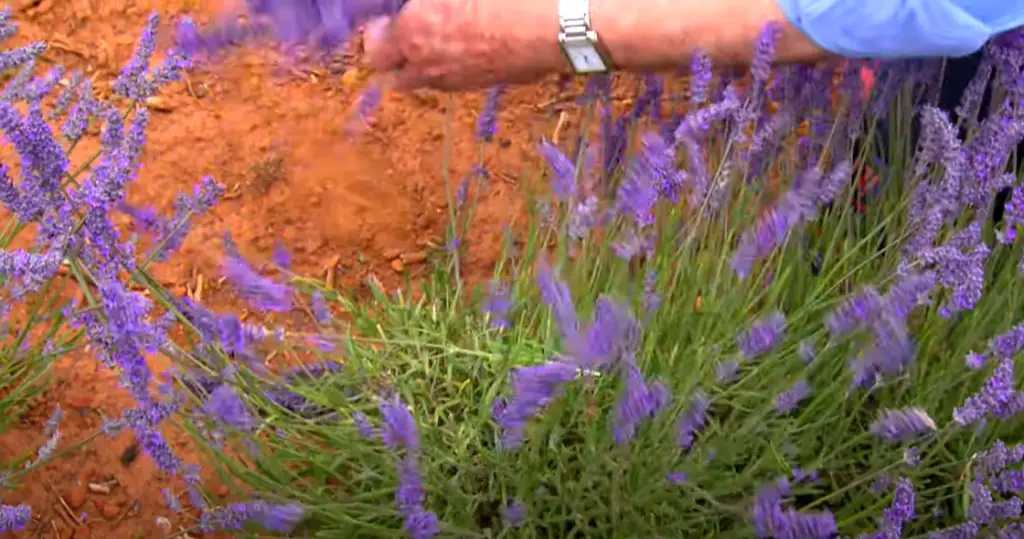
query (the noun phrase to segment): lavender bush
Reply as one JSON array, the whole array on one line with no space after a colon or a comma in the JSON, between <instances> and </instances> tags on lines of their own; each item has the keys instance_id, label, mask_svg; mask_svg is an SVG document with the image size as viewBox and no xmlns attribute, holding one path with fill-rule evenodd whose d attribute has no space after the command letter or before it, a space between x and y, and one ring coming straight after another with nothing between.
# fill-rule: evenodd
<instances>
[{"instance_id":1,"label":"lavender bush","mask_svg":"<svg viewBox=\"0 0 1024 539\"><path fill-rule=\"evenodd\" d=\"M987 44L981 74L964 97L957 124L934 105L941 61L862 62L769 69L776 29L767 28L750 72L714 75L705 56L694 58L688 95L668 95L659 77L648 76L631 112L613 114L609 78L590 78L581 116L599 118L595 140L587 124L567 148L540 141L551 196L538 200L527 231L510 235L505 257L481 295L468 296L457 269L470 193L488 188L485 170L449 190L455 212L447 248L424 286L360 303L305 279L291 278L293 288L310 295L318 331L283 337L286 350L321 360L282 377L254 371L238 384L247 419L241 435L224 437L252 450L242 459L220 457L221 465L256 491L282 494L309 509L308 528L324 536L498 537L1020 537L1023 445L1017 416L1024 406L1013 368L1024 345L1023 247L1017 237L1024 220L1024 188L1011 164L1024 132L1024 35L1014 31ZM252 276L241 289L263 306L284 286ZM477 130L484 145L494 136L495 88ZM989 219L996 195L1010 189L1002 220ZM859 72L872 67L879 83L867 93ZM329 320L331 303L350 315L343 323ZM190 384L213 388L223 381L197 375ZM985 86L992 91L991 105L981 111ZM870 170L879 182L855 181Z\"/></svg>"},{"instance_id":2,"label":"lavender bush","mask_svg":"<svg viewBox=\"0 0 1024 539\"><path fill-rule=\"evenodd\" d=\"M227 367L226 348L202 343L184 348L168 338L169 331L178 325L198 335L195 322L212 316L200 307L170 296L149 274L146 269L176 252L192 218L208 211L218 201L224 190L210 178L203 179L192 192L178 197L171 216L125 204L125 192L136 176L145 144L149 116L143 103L163 86L177 80L190 63L183 49L168 50L163 63L152 66L159 17L150 16L135 52L113 85L114 96L109 102L96 99L90 81L77 72L66 77L60 65L37 75L36 59L47 47L41 42L0 53L2 71L18 70L6 83L0 101L0 129L17 156L17 167L4 163L0 169L0 201L12 216L0 234L0 378L4 390L0 405L4 422L18 417L30 392L39 392L53 360L90 345L98 360L119 374L121 385L135 398L136 406L107 421L96 435L112 435L126 428L133 430L139 445L165 473L182 476L190 486L191 506L202 514L194 528L206 531L240 529L250 521L272 531L289 532L303 517L306 510L297 504L263 498L224 507L208 507L198 486L198 470L182 464L157 428L176 415L188 419L185 394L170 384L156 386L144 356L160 351L193 368ZM14 488L21 476L57 454L61 411L57 409L45 427L47 443L29 455L3 455L0 489ZM0 532L23 530L32 517L29 506L1 505ZM135 218L151 239L122 236L112 219L120 212ZM91 125L99 125L101 149L91 155L75 150ZM207 407L220 413L231 406L230 388L210 392ZM9 38L16 30L8 11L0 12L0 37ZM82 300L68 298L67 284L77 285ZM62 452L89 441L85 439L64 445ZM17 250L10 248L15 242L31 246Z\"/></svg>"},{"instance_id":3,"label":"lavender bush","mask_svg":"<svg viewBox=\"0 0 1024 539\"><path fill-rule=\"evenodd\" d=\"M29 101L28 114L8 105L1 128L19 152L21 180L4 182L2 201L16 216L3 239L34 227L37 239L31 251L4 251L5 293L25 302L65 274L79 284L85 300L45 309L73 343L87 338L139 403L105 425L107 433L132 428L142 448L162 469L185 477L200 530L242 530L250 523L272 531L330 537L835 537L1019 537L1024 451L1017 414L1024 406L1013 368L1024 344L1020 226L1024 221L1024 189L1016 172L1005 172L1023 132L1024 36L1016 31L987 44L983 73L994 73L990 115L979 120L982 78L965 97L959 126L933 105L941 62L871 63L879 84L864 98L859 63L769 69L775 29L766 29L750 73L713 75L707 58L695 57L687 96L667 95L661 78L648 76L631 112L613 114L609 79L591 78L582 106L600 122L593 141L587 124L567 148L540 141L551 196L538 201L527 231L510 232L506 255L482 294L470 295L457 267L473 193L487 188L487 171L474 171L464 188L452 186L452 235L423 286L358 302L289 271L287 252L275 253L276 275L259 273L225 237L225 276L240 296L267 313L309 308L310 328L306 333L261 327L169 295L148 276L147 267L172 255L193 217L209 210L222 191L211 179L179 199L171 217L122 202L143 146L146 114L137 104L187 68L189 57L267 33L236 29L204 33L186 20L165 65L148 67L157 20L152 19L109 104L95 101L85 81L57 100L56 113L72 106L57 135L39 104L62 75L15 77L5 99ZM224 507L208 507L193 468L181 465L155 427L168 419L188 428L210 451L211 460L261 498ZM70 172L67 157L91 117L103 123L103 148L82 171ZM175 383L153 387L142 354L160 351L179 365ZM109 217L123 211L143 226L145 237L122 239ZM997 192L1009 188L1011 195L1001 223L987 218ZM861 193L857 179L869 166L882 177L874 191ZM265 363L270 349L300 366L278 373ZM28 519L24 508L6 509L1 523L12 528ZM334 28L313 10L289 23ZM485 145L496 132L490 107L478 128ZM51 354L26 351L39 373ZM271 23L285 4L262 2ZM166 337L174 325L186 330L188 343ZM282 25L278 38L311 33Z\"/></svg>"}]
</instances>

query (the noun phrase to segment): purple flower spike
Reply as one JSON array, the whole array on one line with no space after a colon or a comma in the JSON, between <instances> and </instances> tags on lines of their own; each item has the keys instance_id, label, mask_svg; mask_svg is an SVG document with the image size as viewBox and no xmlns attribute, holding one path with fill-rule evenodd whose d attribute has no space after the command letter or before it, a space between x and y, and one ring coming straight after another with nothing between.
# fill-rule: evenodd
<instances>
[{"instance_id":1,"label":"purple flower spike","mask_svg":"<svg viewBox=\"0 0 1024 539\"><path fill-rule=\"evenodd\" d=\"M775 311L753 323L749 329L740 336L738 345L741 353L747 360L756 358L772 350L784 336L786 325L785 316L779 311Z\"/></svg>"},{"instance_id":2,"label":"purple flower spike","mask_svg":"<svg viewBox=\"0 0 1024 539\"><path fill-rule=\"evenodd\" d=\"M697 435L703 430L707 423L710 404L709 396L702 391L698 390L695 394L690 405L680 418L677 425L678 437L678 444L685 451L690 451L695 443Z\"/></svg>"},{"instance_id":3,"label":"purple flower spike","mask_svg":"<svg viewBox=\"0 0 1024 539\"><path fill-rule=\"evenodd\" d=\"M380 403L379 407L384 419L384 425L381 435L382 441L389 449L396 450L402 448L414 453L419 452L420 444L416 422L413 416L397 394L390 398Z\"/></svg>"},{"instance_id":4,"label":"purple flower spike","mask_svg":"<svg viewBox=\"0 0 1024 539\"><path fill-rule=\"evenodd\" d=\"M888 443L897 444L911 440L936 430L937 426L933 419L921 409L913 407L882 411L879 417L869 427L870 432Z\"/></svg>"},{"instance_id":5,"label":"purple flower spike","mask_svg":"<svg viewBox=\"0 0 1024 539\"><path fill-rule=\"evenodd\" d=\"M19 505L15 506L7 505L0 505L0 533L11 532L15 532L23 530L31 519L31 508L27 505Z\"/></svg>"}]
</instances>

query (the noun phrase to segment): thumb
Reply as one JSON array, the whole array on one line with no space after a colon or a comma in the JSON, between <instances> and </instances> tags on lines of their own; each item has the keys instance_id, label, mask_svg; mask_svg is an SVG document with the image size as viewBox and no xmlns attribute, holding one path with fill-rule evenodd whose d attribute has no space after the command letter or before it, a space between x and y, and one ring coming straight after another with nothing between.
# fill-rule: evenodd
<instances>
[{"instance_id":1,"label":"thumb","mask_svg":"<svg viewBox=\"0 0 1024 539\"><path fill-rule=\"evenodd\" d=\"M397 44L397 36L394 30L394 23L390 17L379 17L368 22L364 31L364 46L368 62L373 69L383 72L393 71L401 67L405 59Z\"/></svg>"}]
</instances>

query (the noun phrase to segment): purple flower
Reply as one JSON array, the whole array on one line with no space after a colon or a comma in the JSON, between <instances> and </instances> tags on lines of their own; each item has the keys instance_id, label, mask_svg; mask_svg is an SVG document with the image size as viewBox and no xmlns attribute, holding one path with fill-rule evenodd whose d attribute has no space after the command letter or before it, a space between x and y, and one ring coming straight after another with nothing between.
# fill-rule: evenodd
<instances>
[{"instance_id":1,"label":"purple flower","mask_svg":"<svg viewBox=\"0 0 1024 539\"><path fill-rule=\"evenodd\" d=\"M883 312L871 325L871 341L859 358L850 361L849 367L853 375L852 388L869 388L881 383L888 377L896 376L904 372L912 365L915 355L915 348L905 321L888 312Z\"/></svg>"},{"instance_id":2,"label":"purple flower","mask_svg":"<svg viewBox=\"0 0 1024 539\"><path fill-rule=\"evenodd\" d=\"M4 51L0 52L0 72L8 72L13 69L32 62L47 49L46 43L37 41L16 49ZM4 28L10 28L13 34L14 29L11 25Z\"/></svg>"},{"instance_id":3,"label":"purple flower","mask_svg":"<svg viewBox=\"0 0 1024 539\"><path fill-rule=\"evenodd\" d=\"M511 323L508 317L512 305L511 292L508 286L499 281L495 280L491 283L484 307L484 311L488 318L490 326L497 329L506 330L511 327Z\"/></svg>"},{"instance_id":4,"label":"purple flower","mask_svg":"<svg viewBox=\"0 0 1024 539\"><path fill-rule=\"evenodd\" d=\"M537 284L540 291L542 301L551 309L556 323L561 331L564 339L569 340L578 338L579 324L575 307L567 284L558 278L553 269L546 262L541 262L538 266L536 273Z\"/></svg>"},{"instance_id":5,"label":"purple flower","mask_svg":"<svg viewBox=\"0 0 1024 539\"><path fill-rule=\"evenodd\" d=\"M810 396L812 391L810 386L806 380L799 380L785 392L777 396L775 401L776 413L781 416L787 415L796 410L800 402Z\"/></svg>"},{"instance_id":6,"label":"purple flower","mask_svg":"<svg viewBox=\"0 0 1024 539\"><path fill-rule=\"evenodd\" d=\"M683 472L670 472L666 474L666 478L670 484L678 486L686 484L689 480L689 477Z\"/></svg>"},{"instance_id":7,"label":"purple flower","mask_svg":"<svg viewBox=\"0 0 1024 539\"><path fill-rule=\"evenodd\" d=\"M154 208L137 208L122 201L116 205L118 209L132 218L143 232L155 235L152 251L146 257L157 262L166 260L180 248L189 231L193 217L206 214L219 202L224 193L224 188L209 177L204 177L199 184L194 187L192 195L180 194L174 202L174 215L167 219L161 217Z\"/></svg>"},{"instance_id":8,"label":"purple flower","mask_svg":"<svg viewBox=\"0 0 1024 539\"><path fill-rule=\"evenodd\" d=\"M614 437L617 444L627 444L632 440L639 425L643 421L653 417L668 404L671 395L666 385L659 381L648 384L638 366L633 362L623 363L624 390L615 407L613 426Z\"/></svg>"},{"instance_id":9,"label":"purple flower","mask_svg":"<svg viewBox=\"0 0 1024 539\"><path fill-rule=\"evenodd\" d=\"M772 350L784 336L786 325L785 316L779 311L775 311L755 321L750 328L740 335L738 339L738 346L743 357L749 360L754 359Z\"/></svg>"},{"instance_id":10,"label":"purple flower","mask_svg":"<svg viewBox=\"0 0 1024 539\"><path fill-rule=\"evenodd\" d=\"M1024 349L1024 321L1017 324L1009 330L993 338L989 344L989 349L991 353L1000 358L1011 358Z\"/></svg>"},{"instance_id":11,"label":"purple flower","mask_svg":"<svg viewBox=\"0 0 1024 539\"><path fill-rule=\"evenodd\" d=\"M0 505L0 532L16 532L24 530L31 518L31 508L27 505L22 504L17 506L5 505Z\"/></svg>"},{"instance_id":12,"label":"purple flower","mask_svg":"<svg viewBox=\"0 0 1024 539\"><path fill-rule=\"evenodd\" d=\"M478 118L477 131L477 137L483 141L491 141L496 134L497 128L497 111L500 104L500 100L506 89L506 85L498 85L488 89L485 105Z\"/></svg>"},{"instance_id":13,"label":"purple flower","mask_svg":"<svg viewBox=\"0 0 1024 539\"><path fill-rule=\"evenodd\" d=\"M1014 390L1014 364L1012 359L1008 358L1000 361L980 391L968 397L961 407L955 409L953 415L954 422L961 426L967 426L979 423L989 416L1001 419L1006 419L1015 415L1024 409L1024 394Z\"/></svg>"},{"instance_id":14,"label":"purple flower","mask_svg":"<svg viewBox=\"0 0 1024 539\"><path fill-rule=\"evenodd\" d=\"M420 443L415 419L398 394L394 394L391 398L383 400L379 405L384 424L381 434L382 441L391 450L404 449L412 453L419 453Z\"/></svg>"},{"instance_id":15,"label":"purple flower","mask_svg":"<svg viewBox=\"0 0 1024 539\"><path fill-rule=\"evenodd\" d=\"M0 274L10 287L12 280L17 282L17 292L11 292L16 297L26 293L36 292L46 283L56 275L62 263L63 253L53 252L39 254L20 251L0 251Z\"/></svg>"},{"instance_id":16,"label":"purple flower","mask_svg":"<svg viewBox=\"0 0 1024 539\"><path fill-rule=\"evenodd\" d=\"M211 393L204 407L205 413L219 422L239 430L250 430L255 427L256 420L236 391L230 385L221 385Z\"/></svg>"},{"instance_id":17,"label":"purple flower","mask_svg":"<svg viewBox=\"0 0 1024 539\"><path fill-rule=\"evenodd\" d=\"M921 409L913 407L883 410L878 417L869 427L870 432L888 443L899 444L918 437L924 434L935 431L937 427L933 419Z\"/></svg>"},{"instance_id":18,"label":"purple flower","mask_svg":"<svg viewBox=\"0 0 1024 539\"><path fill-rule=\"evenodd\" d=\"M69 165L64 149L56 139L38 103L30 104L26 115L22 116L10 103L0 102L0 131L4 132L6 140L12 144L20 160L21 183L16 188L7 175L7 168L2 169L4 173L0 181L0 201L23 221L38 221L46 213L56 211L65 201L65 192L61 185ZM97 169L94 174L101 172Z\"/></svg>"},{"instance_id":19,"label":"purple flower","mask_svg":"<svg viewBox=\"0 0 1024 539\"><path fill-rule=\"evenodd\" d=\"M330 324L332 317L331 312L325 299L322 293L316 290L311 297L311 308L315 319L318 324L325 325Z\"/></svg>"},{"instance_id":20,"label":"purple flower","mask_svg":"<svg viewBox=\"0 0 1024 539\"><path fill-rule=\"evenodd\" d=\"M173 513L178 514L182 512L183 510L180 500L177 495L171 489L165 488L161 488L160 491L166 505Z\"/></svg>"},{"instance_id":21,"label":"purple flower","mask_svg":"<svg viewBox=\"0 0 1024 539\"><path fill-rule=\"evenodd\" d=\"M915 491L912 483L907 478L900 478L897 482L894 492L891 506L884 510L884 515L881 521L881 530L876 534L867 534L858 536L858 539L884 539L901 537L904 525L910 521L915 516Z\"/></svg>"},{"instance_id":22,"label":"purple flower","mask_svg":"<svg viewBox=\"0 0 1024 539\"><path fill-rule=\"evenodd\" d=\"M270 531L282 533L290 533L306 517L306 510L302 505L295 503L280 505L257 501L233 503L225 507L219 507L203 513L200 522L200 530L209 533L220 530L229 531L240 531L246 523L251 522L256 523Z\"/></svg>"},{"instance_id":23,"label":"purple flower","mask_svg":"<svg viewBox=\"0 0 1024 539\"><path fill-rule=\"evenodd\" d=\"M576 178L576 168L573 162L556 146L546 140L542 140L539 144L539 152L542 158L546 161L551 172L552 193L556 199L565 202L571 201L577 191Z\"/></svg>"},{"instance_id":24,"label":"purple flower","mask_svg":"<svg viewBox=\"0 0 1024 539\"><path fill-rule=\"evenodd\" d=\"M83 312L74 322L84 327L100 358L108 367L118 371L123 385L137 401L149 402L149 384L152 377L144 355L154 353L165 338L162 332L147 321L152 307L150 302L140 294L130 291L119 280L99 283L99 296L102 312Z\"/></svg>"},{"instance_id":25,"label":"purple flower","mask_svg":"<svg viewBox=\"0 0 1024 539\"><path fill-rule=\"evenodd\" d=\"M369 122L374 113L379 107L383 97L383 87L378 84L372 84L360 95L355 109L355 113L359 120L365 123Z\"/></svg>"},{"instance_id":26,"label":"purple flower","mask_svg":"<svg viewBox=\"0 0 1024 539\"><path fill-rule=\"evenodd\" d=\"M826 511L810 513L802 513L790 508L783 508L782 499L790 493L790 483L784 477L760 488L755 496L754 506L751 515L757 537L768 538L766 537L794 539L825 539L838 534L837 524L831 512Z\"/></svg>"},{"instance_id":27,"label":"purple flower","mask_svg":"<svg viewBox=\"0 0 1024 539\"><path fill-rule=\"evenodd\" d=\"M136 47L135 52L114 83L113 90L116 94L135 100L142 100L156 92L154 86L145 78L155 46L157 28L159 24L159 14L151 13L144 27L142 35Z\"/></svg>"},{"instance_id":28,"label":"purple flower","mask_svg":"<svg viewBox=\"0 0 1024 539\"><path fill-rule=\"evenodd\" d=\"M799 225L817 218L818 204L830 202L838 192L838 186L846 185L852 169L849 162L845 161L837 164L826 181L820 181L820 173L803 173L804 180L783 195L778 203L759 217L754 226L743 233L730 264L737 276L742 279L749 275L755 263L769 256L784 243L790 233Z\"/></svg>"},{"instance_id":29,"label":"purple flower","mask_svg":"<svg viewBox=\"0 0 1024 539\"><path fill-rule=\"evenodd\" d=\"M740 366L739 360L735 359L731 359L718 363L716 366L716 382L725 385L729 384L735 381L738 377Z\"/></svg>"},{"instance_id":30,"label":"purple flower","mask_svg":"<svg viewBox=\"0 0 1024 539\"><path fill-rule=\"evenodd\" d=\"M703 104L708 99L708 90L713 79L712 64L710 57L704 51L698 50L693 54L691 62L690 87L691 104L696 108Z\"/></svg>"},{"instance_id":31,"label":"purple flower","mask_svg":"<svg viewBox=\"0 0 1024 539\"><path fill-rule=\"evenodd\" d=\"M256 307L269 311L284 312L290 310L292 305L290 288L258 273L254 270L236 253L228 253L223 268L226 279L233 285L240 297L249 302Z\"/></svg>"},{"instance_id":32,"label":"purple flower","mask_svg":"<svg viewBox=\"0 0 1024 539\"><path fill-rule=\"evenodd\" d=\"M275 240L273 251L273 261L275 265L282 269L289 269L291 262L291 257L285 245L279 240Z\"/></svg>"},{"instance_id":33,"label":"purple flower","mask_svg":"<svg viewBox=\"0 0 1024 539\"><path fill-rule=\"evenodd\" d=\"M975 243L969 252L965 253L960 246L949 244L920 251L917 256L922 262L931 266L935 272L939 283L949 291L948 298L941 311L945 317L959 311L973 309L982 296L985 277L984 263L991 251L978 237L979 241ZM955 236L950 243L959 238Z\"/></svg>"},{"instance_id":34,"label":"purple flower","mask_svg":"<svg viewBox=\"0 0 1024 539\"><path fill-rule=\"evenodd\" d=\"M876 316L883 306L883 298L872 286L865 286L856 294L847 298L831 312L826 317L825 324L834 339L839 339L866 325Z\"/></svg>"},{"instance_id":35,"label":"purple flower","mask_svg":"<svg viewBox=\"0 0 1024 539\"><path fill-rule=\"evenodd\" d=\"M517 450L525 440L527 423L545 408L549 403L560 395L564 385L577 376L577 367L569 362L550 361L540 365L515 368L511 374L512 396L507 400L496 399L492 412L494 419L502 429L502 448L508 450Z\"/></svg>"},{"instance_id":36,"label":"purple flower","mask_svg":"<svg viewBox=\"0 0 1024 539\"><path fill-rule=\"evenodd\" d=\"M524 523L526 516L526 507L519 501L515 499L511 500L501 508L502 519L506 526L514 528L518 528Z\"/></svg>"},{"instance_id":37,"label":"purple flower","mask_svg":"<svg viewBox=\"0 0 1024 539\"><path fill-rule=\"evenodd\" d=\"M395 495L396 504L402 512L407 514L416 508L421 507L426 499L426 495L422 482L422 478L420 474L418 465L412 455L408 455L401 460L398 466L398 485Z\"/></svg>"},{"instance_id":38,"label":"purple flower","mask_svg":"<svg viewBox=\"0 0 1024 539\"><path fill-rule=\"evenodd\" d=\"M760 87L765 85L769 79L770 75L771 63L775 53L775 45L781 34L781 27L775 23L770 23L763 28L756 43L754 56L751 65L751 72L753 79L753 83L755 87Z\"/></svg>"},{"instance_id":39,"label":"purple flower","mask_svg":"<svg viewBox=\"0 0 1024 539\"><path fill-rule=\"evenodd\" d=\"M694 395L690 405L683 413L677 423L677 438L679 446L685 451L690 451L695 443L697 435L703 430L707 423L710 404L710 400L705 392L698 390Z\"/></svg>"},{"instance_id":40,"label":"purple flower","mask_svg":"<svg viewBox=\"0 0 1024 539\"><path fill-rule=\"evenodd\" d=\"M420 507L415 507L406 516L403 531L407 532L412 539L429 539L440 534L441 529L437 515Z\"/></svg>"},{"instance_id":41,"label":"purple flower","mask_svg":"<svg viewBox=\"0 0 1024 539\"><path fill-rule=\"evenodd\" d=\"M1017 464L1024 461L1024 445L1016 444L1012 446L1008 446L1001 440L997 440L991 447L986 450L979 453L976 460L978 467L978 476L983 479L988 481L992 481L998 478L1009 466Z\"/></svg>"},{"instance_id":42,"label":"purple flower","mask_svg":"<svg viewBox=\"0 0 1024 539\"><path fill-rule=\"evenodd\" d=\"M597 223L598 219L599 199L595 196L589 196L573 204L570 210L569 220L567 224L568 234L571 238L580 241L586 238L590 231Z\"/></svg>"},{"instance_id":43,"label":"purple flower","mask_svg":"<svg viewBox=\"0 0 1024 539\"><path fill-rule=\"evenodd\" d=\"M649 132L642 136L640 149L631 160L616 194L615 208L618 213L631 218L637 227L643 228L654 224L654 209L660 194L664 193L669 198L676 198L684 183L681 173L675 165L675 151L657 132Z\"/></svg>"},{"instance_id":44,"label":"purple flower","mask_svg":"<svg viewBox=\"0 0 1024 539\"><path fill-rule=\"evenodd\" d=\"M804 364L810 364L817 356L817 352L814 343L811 339L806 339L801 341L798 347L798 356Z\"/></svg>"}]
</instances>

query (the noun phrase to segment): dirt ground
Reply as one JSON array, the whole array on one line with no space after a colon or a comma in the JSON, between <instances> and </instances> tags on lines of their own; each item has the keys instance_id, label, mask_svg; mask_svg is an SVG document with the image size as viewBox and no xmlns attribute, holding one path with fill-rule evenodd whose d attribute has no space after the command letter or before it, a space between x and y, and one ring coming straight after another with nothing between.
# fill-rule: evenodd
<instances>
[{"instance_id":1,"label":"dirt ground","mask_svg":"<svg viewBox=\"0 0 1024 539\"><path fill-rule=\"evenodd\" d=\"M442 243L445 221L444 164L456 182L479 161L481 148L474 138L476 116L483 103L482 95L449 96L441 94L387 95L369 127L351 132L352 107L368 83L369 74L355 67L342 76L324 66L284 67L274 51L243 50L214 65L195 70L186 81L164 90L155 103L141 177L130 189L130 201L167 209L176 194L189 188L208 174L227 188L228 199L196 225L180 254L155 272L159 279L177 292L194 291L202 279L202 302L220 309L238 308L227 291L217 288L221 233L229 231L244 253L257 260L269 260L276 239L291 247L295 272L312 276L334 275L334 286L359 292L371 274L390 289L400 284L402 270L414 276L425 270L422 254ZM166 486L182 493L183 483L160 474L144 456L126 467L120 458L132 441L130 433L111 439L101 437L27 477L13 493L1 492L4 503L31 503L36 519L20 537L159 538L191 522L167 509L158 490ZM84 69L103 92L129 57L146 15L153 9L163 14L165 26L187 12L202 20L219 9L218 0L14 0L15 17L20 25L18 41L41 39L52 43L45 59ZM503 226L522 211L516 191L524 170L536 170L537 158L531 141L552 130L554 120L534 104L551 103L558 92L554 83L510 91L500 111L498 140L482 149L492 177L469 240L468 275L484 278L498 253ZM42 443L41 426L57 403L64 409L62 449L97 432L103 415L113 417L130 401L116 386L115 379L86 353L61 361L53 389L34 403L25 424L0 436L0 461L35 450ZM196 460L183 433L168 433L176 450L187 460ZM230 496L228 489L212 480L208 486L219 495ZM445 130L451 130L451 149L444 151ZM154 359L153 368L159 372L167 366Z\"/></svg>"}]
</instances>

